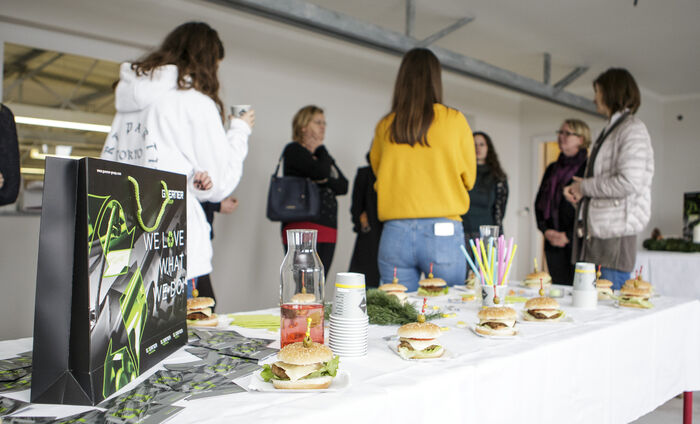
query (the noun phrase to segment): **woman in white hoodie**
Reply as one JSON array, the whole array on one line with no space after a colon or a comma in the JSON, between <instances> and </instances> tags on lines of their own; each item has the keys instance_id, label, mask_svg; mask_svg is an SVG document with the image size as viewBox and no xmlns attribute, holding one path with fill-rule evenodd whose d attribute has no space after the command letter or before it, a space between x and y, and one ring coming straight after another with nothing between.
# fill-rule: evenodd
<instances>
[{"instance_id":1,"label":"woman in white hoodie","mask_svg":"<svg viewBox=\"0 0 700 424\"><path fill-rule=\"evenodd\" d=\"M254 111L249 112L238 119L232 119L229 130L224 127L225 117L223 105L219 97L218 65L224 56L224 47L216 31L205 23L189 22L176 27L165 39L160 47L138 62L121 64L120 79L116 88L115 101L117 112L106 140L101 157L105 159L185 174L188 180L187 197L187 262L188 296L196 283L196 278L211 273L212 246L209 235L211 230L199 201L219 202L228 196L236 187L241 177L243 164L248 148L247 144L254 122Z\"/></svg>"}]
</instances>

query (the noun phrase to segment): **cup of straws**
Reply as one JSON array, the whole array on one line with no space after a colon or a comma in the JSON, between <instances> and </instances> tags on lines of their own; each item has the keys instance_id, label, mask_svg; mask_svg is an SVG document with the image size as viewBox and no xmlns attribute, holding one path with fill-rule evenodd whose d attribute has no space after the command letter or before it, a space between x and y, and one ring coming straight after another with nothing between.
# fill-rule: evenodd
<instances>
[{"instance_id":1,"label":"cup of straws","mask_svg":"<svg viewBox=\"0 0 700 424\"><path fill-rule=\"evenodd\" d=\"M483 239L478 239L469 240L473 258L462 244L461 249L471 270L480 277L482 300L482 307L495 306L506 306L507 279L517 247L512 237L507 244L503 235L497 238L489 238L485 244Z\"/></svg>"}]
</instances>

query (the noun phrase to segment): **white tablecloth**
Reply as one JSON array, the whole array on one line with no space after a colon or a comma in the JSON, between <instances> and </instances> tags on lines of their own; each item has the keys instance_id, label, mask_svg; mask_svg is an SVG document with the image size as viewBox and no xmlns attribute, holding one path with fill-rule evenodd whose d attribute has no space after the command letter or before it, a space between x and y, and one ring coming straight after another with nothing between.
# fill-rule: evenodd
<instances>
[{"instance_id":1,"label":"white tablecloth","mask_svg":"<svg viewBox=\"0 0 700 424\"><path fill-rule=\"evenodd\" d=\"M691 297L700 300L700 253L689 253L641 250L637 252L636 269L643 265L642 277L652 283L657 293L665 296L680 297Z\"/></svg>"},{"instance_id":2,"label":"white tablecloth","mask_svg":"<svg viewBox=\"0 0 700 424\"><path fill-rule=\"evenodd\" d=\"M395 334L396 326L371 326L369 354L362 358L342 358L340 368L350 373L351 385L345 391L332 393L269 393L251 392L176 403L187 408L168 423L308 423L312 422L337 423L380 422L385 423L423 423L480 422L517 424L526 423L621 423L631 421L649 412L681 392L700 389L700 300L656 297L653 310L617 309L611 303L601 304L595 311L572 308L570 298L560 302L574 322L555 324L520 324L521 335L511 340L497 340L478 337L468 329L457 327L459 321L475 323L478 304L436 303L456 309L457 317L441 319L435 322L450 329L443 333L442 343L455 356L450 360L427 362L406 362L391 351L382 337ZM87 408L37 405L23 415L65 415L82 411ZM31 349L31 339L0 342L0 358ZM166 362L181 362L195 358L182 350L168 358ZM276 336L265 330L251 330L231 327L248 336ZM4 394L22 400L29 400L29 391ZM247 388L249 377L235 381ZM152 369L130 386L151 374Z\"/></svg>"}]
</instances>

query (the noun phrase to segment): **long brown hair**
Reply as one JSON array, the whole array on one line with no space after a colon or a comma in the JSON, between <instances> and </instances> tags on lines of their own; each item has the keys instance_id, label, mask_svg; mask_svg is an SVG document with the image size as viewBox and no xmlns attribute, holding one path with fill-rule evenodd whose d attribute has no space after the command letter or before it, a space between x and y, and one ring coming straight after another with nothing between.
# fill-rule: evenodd
<instances>
[{"instance_id":1,"label":"long brown hair","mask_svg":"<svg viewBox=\"0 0 700 424\"><path fill-rule=\"evenodd\" d=\"M500 164L500 162L493 143L491 137L487 134L481 131L473 132L474 137L478 136L482 136L486 142L487 148L487 155L485 161L492 173L498 181L505 181L507 177Z\"/></svg>"},{"instance_id":2,"label":"long brown hair","mask_svg":"<svg viewBox=\"0 0 700 424\"><path fill-rule=\"evenodd\" d=\"M611 115L619 111L626 109L630 109L631 113L635 115L641 104L641 98L640 91L635 80L629 71L623 68L609 68L595 79L593 83L594 87L597 85L602 92L603 101L609 110Z\"/></svg>"},{"instance_id":3,"label":"long brown hair","mask_svg":"<svg viewBox=\"0 0 700 424\"><path fill-rule=\"evenodd\" d=\"M423 146L428 146L427 133L434 118L434 103L442 103L441 66L439 60L430 50L422 48L415 48L406 53L403 58L396 79L390 114L394 113L394 119L390 127L390 141L399 144L408 144L413 146L417 143Z\"/></svg>"},{"instance_id":4,"label":"long brown hair","mask_svg":"<svg viewBox=\"0 0 700 424\"><path fill-rule=\"evenodd\" d=\"M204 22L187 22L179 26L167 35L161 46L141 60L130 65L138 77L146 74L163 65L172 64L176 65L178 70L178 89L185 89L193 88L211 98L217 106L223 123L225 118L223 104L219 97L218 92L220 87L217 74L219 61L224 58L224 48L217 32Z\"/></svg>"}]
</instances>

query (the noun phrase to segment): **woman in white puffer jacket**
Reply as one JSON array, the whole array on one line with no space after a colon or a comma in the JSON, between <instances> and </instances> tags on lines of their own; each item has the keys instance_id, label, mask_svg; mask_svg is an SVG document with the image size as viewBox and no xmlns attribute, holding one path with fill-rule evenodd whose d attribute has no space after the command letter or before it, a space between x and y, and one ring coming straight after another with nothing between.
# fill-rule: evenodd
<instances>
[{"instance_id":1,"label":"woman in white puffer jacket","mask_svg":"<svg viewBox=\"0 0 700 424\"><path fill-rule=\"evenodd\" d=\"M612 68L604 72L594 81L595 101L598 111L608 117L608 122L593 147L583 179L574 177L575 182L564 189L564 195L570 202L577 205L577 222L574 234L573 261L583 261L602 265L602 277L612 281L615 289L619 289L630 276L636 260L637 234L650 222L651 184L654 171L654 160L650 136L644 123L635 116L641 102L639 89L632 75L626 69Z\"/></svg>"}]
</instances>

